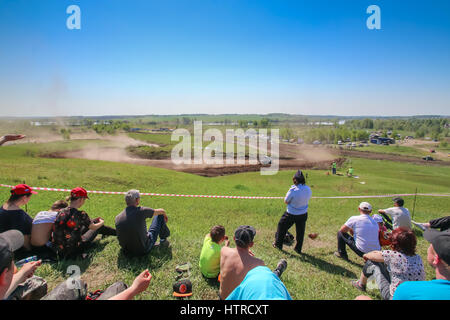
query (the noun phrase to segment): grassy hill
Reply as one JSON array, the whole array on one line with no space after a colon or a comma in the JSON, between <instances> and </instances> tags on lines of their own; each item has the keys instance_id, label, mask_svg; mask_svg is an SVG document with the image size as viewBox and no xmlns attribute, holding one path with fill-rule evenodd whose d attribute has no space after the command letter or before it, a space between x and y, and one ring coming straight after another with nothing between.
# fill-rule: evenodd
<instances>
[{"instance_id":1,"label":"grassy hill","mask_svg":"<svg viewBox=\"0 0 450 320\"><path fill-rule=\"evenodd\" d=\"M361 199L311 199L306 233L315 232L320 234L316 240L304 239L304 255L300 256L287 246L284 253L273 249L271 245L279 218L286 208L282 200L255 200L155 197L142 198L142 205L166 209L169 219L171 249L154 249L147 257L128 259L121 253L117 239L110 237L102 239L97 237L97 244L86 260L66 261L51 265L47 263L38 269L37 274L48 280L50 289L68 277L66 273L67 267L74 264L80 266L82 273L81 278L87 281L90 291L102 289L119 280L131 284L135 276L147 267L154 276L148 290L136 299L172 299L172 284L176 274L174 269L177 264L188 261L193 265L192 280L194 294L191 299L217 299L218 286L203 279L198 266L198 261L204 236L214 224L222 224L231 238L236 228L243 224L253 225L257 231L253 252L273 270L280 258L288 259L288 268L281 278L294 299L352 299L361 294L349 284L350 279L358 278L363 265L362 259L349 252L351 262L342 261L333 256L336 246L336 232L349 217L357 214L357 208ZM65 188L82 186L88 190L123 191L133 188L145 192L195 194L230 195L284 196L291 185L293 171L282 171L274 176L261 176L259 172L209 178L156 168L111 162L74 159L44 159L29 154L30 145L25 144L1 147L0 168L0 183L13 184L25 182L31 186ZM327 176L324 171L308 170L308 183L313 191L313 196L354 195L369 195L399 193L413 193L417 187L420 193L448 193L450 189L450 167L431 167L375 160L351 159L347 164L351 163L360 179L348 178L344 176ZM83 209L92 217L104 217L106 225L113 226L115 216L121 212L125 206L123 196L92 194ZM420 221L447 215L450 204L450 198L417 196L414 219ZM33 196L27 208L29 214L34 217L40 210L47 210L54 201L64 198L68 193L40 191L38 195ZM433 270L426 263L426 251L428 244L418 230L418 251L426 265L427 279L433 279ZM390 198L367 199L375 209L390 207L392 203ZM9 193L8 188L0 188L0 200L5 202ZM414 197L405 197L407 207L412 211ZM375 291L369 293L374 298L379 298L379 294Z\"/></svg>"}]
</instances>

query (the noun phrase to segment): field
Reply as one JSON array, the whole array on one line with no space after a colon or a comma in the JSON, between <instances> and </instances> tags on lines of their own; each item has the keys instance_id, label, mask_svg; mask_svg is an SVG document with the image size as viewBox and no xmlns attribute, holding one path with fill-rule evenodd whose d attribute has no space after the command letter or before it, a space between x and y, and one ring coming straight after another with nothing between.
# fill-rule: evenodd
<instances>
[{"instance_id":1,"label":"field","mask_svg":"<svg viewBox=\"0 0 450 320\"><path fill-rule=\"evenodd\" d=\"M117 239L98 237L96 246L90 251L87 259L44 264L36 273L49 281L49 290L68 277L66 273L67 267L74 264L80 266L82 273L81 278L88 283L89 291L105 288L116 281L121 280L131 284L135 276L147 267L154 277L147 291L135 299L172 299L172 284L175 278L175 266L186 261L192 264L193 299L217 299L218 285L203 279L199 270L198 261L204 236L214 224L222 224L231 238L236 227L243 224L253 225L257 231L253 252L273 270L280 258L288 259L288 268L281 278L295 300L352 299L361 294L348 283L359 276L364 261L349 251L350 263L340 260L333 256L336 246L336 232L349 216L356 214L360 199L311 199L306 231L320 233L316 240L304 239L304 255L298 255L288 246L283 253L271 247L278 221L285 208L283 200L252 200L163 197L144 197L141 202L145 206L166 209L169 221L171 247L167 249L154 249L147 257L128 259L121 252ZM281 171L275 176L263 176L256 172L214 177L206 177L153 167L97 160L41 158L37 155L43 150L53 150L51 144L18 144L1 147L0 168L0 184L16 184L24 182L32 186L63 188L82 186L88 190L123 191L134 188L143 192L222 195L284 196L290 186L294 170ZM448 193L450 189L450 168L446 166L439 167L387 161L349 158L337 172L343 172L350 163L360 179L325 175L325 170L306 170L314 196L359 195L372 195L402 193L415 193L416 187L419 193ZM104 217L106 225L114 227L114 218L126 207L122 195L91 195L83 209L93 218ZM423 222L433 218L448 215L449 197L433 197L417 196L414 213L414 220ZM48 209L54 201L65 197L67 193L40 191L38 195L33 196L27 208L29 214L34 217L37 212ZM418 251L426 265L427 280L433 278L433 270L426 263L426 251L428 244L418 230ZM390 198L366 199L377 209L392 206ZM0 187L0 198L3 202L8 196L8 189ZM407 196L406 205L412 212L414 196ZM380 299L377 291L368 291L371 298Z\"/></svg>"}]
</instances>

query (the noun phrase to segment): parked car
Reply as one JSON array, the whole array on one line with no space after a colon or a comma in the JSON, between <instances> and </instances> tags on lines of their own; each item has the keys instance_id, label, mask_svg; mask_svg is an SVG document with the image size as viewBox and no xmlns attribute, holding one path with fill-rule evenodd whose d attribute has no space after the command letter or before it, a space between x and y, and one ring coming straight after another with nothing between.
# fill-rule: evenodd
<instances>
[{"instance_id":1,"label":"parked car","mask_svg":"<svg viewBox=\"0 0 450 320\"><path fill-rule=\"evenodd\" d=\"M423 160L428 161L433 161L434 159L430 156L426 156L422 158Z\"/></svg>"}]
</instances>

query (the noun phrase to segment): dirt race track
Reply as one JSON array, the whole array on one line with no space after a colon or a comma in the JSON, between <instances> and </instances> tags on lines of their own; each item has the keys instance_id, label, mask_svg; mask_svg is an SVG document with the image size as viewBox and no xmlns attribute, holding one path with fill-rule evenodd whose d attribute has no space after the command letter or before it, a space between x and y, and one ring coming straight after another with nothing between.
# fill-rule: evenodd
<instances>
[{"instance_id":1,"label":"dirt race track","mask_svg":"<svg viewBox=\"0 0 450 320\"><path fill-rule=\"evenodd\" d=\"M436 166L450 166L450 161L434 160L436 161L425 161L420 158L416 157L343 149L329 148L322 146L314 146L291 144L280 144L279 153L280 158L279 163L279 170L314 169L328 170L333 161L337 162L338 167L344 163L346 158L350 157L363 158L375 160L386 160ZM169 159L147 159L137 158L128 154L123 147L88 147L84 149L64 152L56 152L44 155L44 157L57 158L72 158L111 161L150 166L190 173L202 176L212 177L247 172L253 172L260 171L263 166L260 164L249 164L247 160L245 164L220 164L210 165L206 164L188 165L176 165Z\"/></svg>"}]
</instances>

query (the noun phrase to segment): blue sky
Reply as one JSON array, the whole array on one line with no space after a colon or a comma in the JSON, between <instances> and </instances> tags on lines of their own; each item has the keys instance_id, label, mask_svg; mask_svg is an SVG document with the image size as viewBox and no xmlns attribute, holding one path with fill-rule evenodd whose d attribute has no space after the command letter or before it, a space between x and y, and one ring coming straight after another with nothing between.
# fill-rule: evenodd
<instances>
[{"instance_id":1,"label":"blue sky","mask_svg":"<svg viewBox=\"0 0 450 320\"><path fill-rule=\"evenodd\" d=\"M372 115L388 115L450 114L450 1L407 1L347 0L339 1L307 0L52 0L0 0L0 116L44 116L142 114L218 113L263 113L280 112L296 114ZM81 8L81 30L68 30L66 8L74 3ZM368 30L366 8L374 3L381 8L381 30Z\"/></svg>"}]
</instances>

